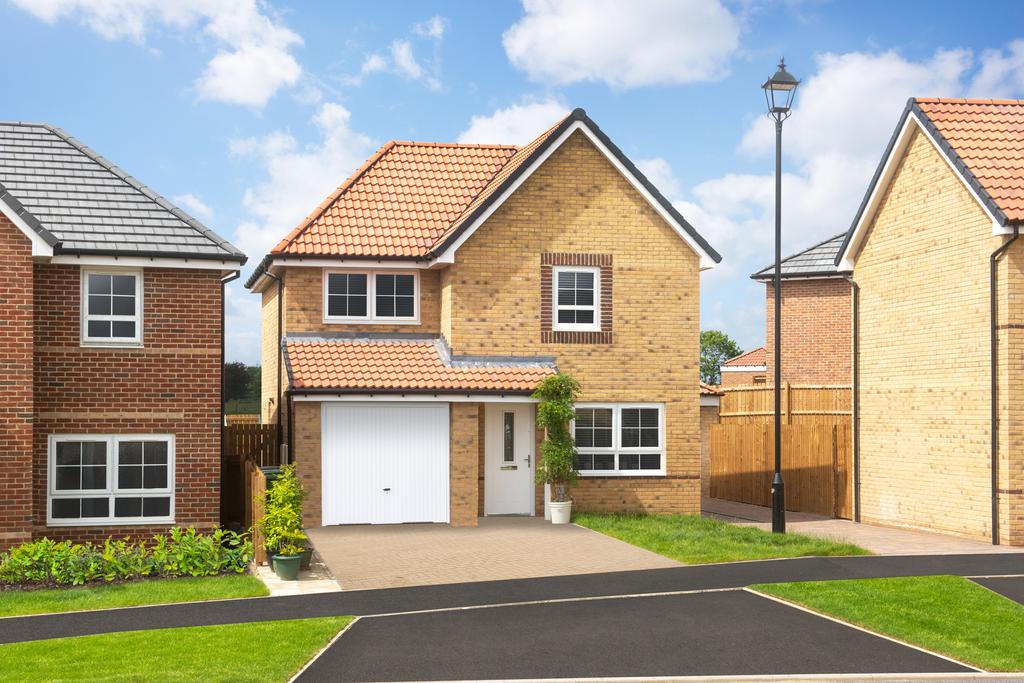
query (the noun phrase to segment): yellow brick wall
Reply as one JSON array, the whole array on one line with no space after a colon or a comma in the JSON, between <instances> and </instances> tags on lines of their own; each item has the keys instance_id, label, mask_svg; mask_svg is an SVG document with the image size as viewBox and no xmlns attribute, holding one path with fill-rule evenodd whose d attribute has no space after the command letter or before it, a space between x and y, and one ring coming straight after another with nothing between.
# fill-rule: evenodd
<instances>
[{"instance_id":1,"label":"yellow brick wall","mask_svg":"<svg viewBox=\"0 0 1024 683\"><path fill-rule=\"evenodd\" d=\"M450 321L441 322L456 354L555 355L558 367L579 379L584 390L580 401L665 402L667 478L627 477L580 479L573 494L579 510L645 510L655 512L699 512L700 440L698 388L699 368L699 258L581 133L576 133L548 159L461 248L441 290L450 289ZM540 254L546 252L609 254L613 255L614 344L543 344L540 339Z\"/></svg>"},{"instance_id":2,"label":"yellow brick wall","mask_svg":"<svg viewBox=\"0 0 1024 683\"><path fill-rule=\"evenodd\" d=\"M989 254L1000 244L1000 238L992 238L990 221L924 135L915 133L882 203L855 264L854 276L860 287L860 436L862 521L939 530L981 539L990 538L989 305L988 272Z\"/></svg>"},{"instance_id":3,"label":"yellow brick wall","mask_svg":"<svg viewBox=\"0 0 1024 683\"><path fill-rule=\"evenodd\" d=\"M294 460L298 478L307 491L307 497L303 505L303 516L305 526L321 527L322 519L321 454L321 412L322 404L318 402L299 402L295 403L294 427L295 431L294 444Z\"/></svg>"},{"instance_id":4,"label":"yellow brick wall","mask_svg":"<svg viewBox=\"0 0 1024 683\"><path fill-rule=\"evenodd\" d=\"M450 525L455 526L476 526L479 508L478 488L478 474L480 466L481 441L481 420L482 406L475 403L450 403Z\"/></svg>"},{"instance_id":5,"label":"yellow brick wall","mask_svg":"<svg viewBox=\"0 0 1024 683\"><path fill-rule=\"evenodd\" d=\"M279 357L277 342L278 338L277 328L278 296L277 282L270 282L261 294L261 316L262 320L261 333L261 418L264 424L275 422L277 418L277 376ZM286 382L286 378L282 375L282 385Z\"/></svg>"},{"instance_id":6,"label":"yellow brick wall","mask_svg":"<svg viewBox=\"0 0 1024 683\"><path fill-rule=\"evenodd\" d=\"M287 333L354 332L389 333L428 333L437 334L440 330L440 311L439 270L420 270L420 323L416 324L325 323L323 319L323 269L312 267L288 267L284 269L286 299L287 303L284 326Z\"/></svg>"}]
</instances>

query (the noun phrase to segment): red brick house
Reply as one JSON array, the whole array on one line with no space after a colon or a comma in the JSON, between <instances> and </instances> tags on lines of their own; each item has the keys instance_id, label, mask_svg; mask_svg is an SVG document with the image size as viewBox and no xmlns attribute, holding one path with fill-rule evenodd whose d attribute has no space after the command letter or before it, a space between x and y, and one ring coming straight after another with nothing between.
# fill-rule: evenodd
<instances>
[{"instance_id":1,"label":"red brick house","mask_svg":"<svg viewBox=\"0 0 1024 683\"><path fill-rule=\"evenodd\" d=\"M745 386L759 384L765 384L767 380L766 347L759 347L734 357L723 363L720 368L722 387Z\"/></svg>"},{"instance_id":2,"label":"red brick house","mask_svg":"<svg viewBox=\"0 0 1024 683\"><path fill-rule=\"evenodd\" d=\"M782 381L797 384L848 385L852 384L852 288L846 274L834 262L845 237L845 232L782 260ZM773 281L774 266L769 266L750 277L766 284L766 345L764 349L764 372L768 384L773 383L774 365L775 304ZM723 385L734 386L735 382L725 383L728 373L723 365Z\"/></svg>"},{"instance_id":3,"label":"red brick house","mask_svg":"<svg viewBox=\"0 0 1024 683\"><path fill-rule=\"evenodd\" d=\"M246 257L222 238L59 129L45 124L0 123L0 339L0 481L5 495L0 503L0 548L38 537L99 540L111 535L148 534L175 525L209 527L219 522L221 390L223 347L223 283L235 276Z\"/></svg>"}]
</instances>

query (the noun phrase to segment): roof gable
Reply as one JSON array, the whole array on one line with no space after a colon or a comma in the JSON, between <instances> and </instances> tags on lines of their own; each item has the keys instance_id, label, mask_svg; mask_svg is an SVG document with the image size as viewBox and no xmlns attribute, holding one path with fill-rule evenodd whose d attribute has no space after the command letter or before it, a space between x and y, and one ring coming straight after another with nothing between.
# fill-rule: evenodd
<instances>
[{"instance_id":1,"label":"roof gable","mask_svg":"<svg viewBox=\"0 0 1024 683\"><path fill-rule=\"evenodd\" d=\"M783 279L815 277L830 277L842 275L835 262L835 258L847 234L845 231L837 235L781 260L781 275ZM751 275L752 280L771 280L774 276L774 263Z\"/></svg>"},{"instance_id":2,"label":"roof gable","mask_svg":"<svg viewBox=\"0 0 1024 683\"><path fill-rule=\"evenodd\" d=\"M915 131L920 131L930 142L992 221L993 234L1009 234L1013 225L1024 223L1024 100L951 99L947 98L910 98L869 185L861 205L835 259L841 270L851 270L860 245Z\"/></svg>"},{"instance_id":3,"label":"roof gable","mask_svg":"<svg viewBox=\"0 0 1024 683\"><path fill-rule=\"evenodd\" d=\"M244 254L193 218L60 129L49 125L17 122L0 122L0 210L24 231L34 232L34 254L67 254L209 259L244 263Z\"/></svg>"},{"instance_id":4,"label":"roof gable","mask_svg":"<svg viewBox=\"0 0 1024 683\"><path fill-rule=\"evenodd\" d=\"M575 110L524 147L490 145L400 142L388 142L280 242L263 261L246 285L252 288L272 259L322 257L345 258L404 259L451 262L457 249L538 167L574 132L581 129L700 256L703 268L722 260L718 254L600 130L581 108Z\"/></svg>"}]
</instances>

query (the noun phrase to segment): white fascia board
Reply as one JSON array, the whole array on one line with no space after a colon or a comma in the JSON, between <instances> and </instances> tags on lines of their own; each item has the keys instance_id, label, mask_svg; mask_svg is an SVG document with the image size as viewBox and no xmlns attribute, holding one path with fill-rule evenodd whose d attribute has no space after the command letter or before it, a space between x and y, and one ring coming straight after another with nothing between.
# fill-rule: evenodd
<instances>
[{"instance_id":1,"label":"white fascia board","mask_svg":"<svg viewBox=\"0 0 1024 683\"><path fill-rule=\"evenodd\" d=\"M223 272L234 272L240 270L240 264L236 261L204 259L145 257L84 255L62 254L50 257L46 262L61 265L73 265L136 268L169 268L215 270Z\"/></svg>"},{"instance_id":2,"label":"white fascia board","mask_svg":"<svg viewBox=\"0 0 1024 683\"><path fill-rule=\"evenodd\" d=\"M704 395L700 395L700 407L718 407L720 404L720 396Z\"/></svg>"},{"instance_id":3,"label":"white fascia board","mask_svg":"<svg viewBox=\"0 0 1024 683\"><path fill-rule=\"evenodd\" d=\"M291 399L298 402L364 402L368 401L393 402L404 402L495 403L535 403L539 401L526 395L478 394L447 394L443 393L411 394L370 393L362 394L341 394L318 393L314 394L294 394Z\"/></svg>"},{"instance_id":4,"label":"white fascia board","mask_svg":"<svg viewBox=\"0 0 1024 683\"><path fill-rule=\"evenodd\" d=\"M52 256L53 252L52 246L47 243L39 233L34 230L25 222L23 218L12 210L4 201L0 201L0 212L10 220L30 241L32 245L32 257L41 257Z\"/></svg>"},{"instance_id":5,"label":"white fascia board","mask_svg":"<svg viewBox=\"0 0 1024 683\"><path fill-rule=\"evenodd\" d=\"M357 269L400 269L404 270L415 269L430 269L436 267L436 261L385 259L354 259L315 257L313 258L288 258L274 259L271 263L271 267L314 267L344 269L350 268Z\"/></svg>"},{"instance_id":6,"label":"white fascia board","mask_svg":"<svg viewBox=\"0 0 1024 683\"><path fill-rule=\"evenodd\" d=\"M852 236L839 264L839 271L854 271L855 260L853 256L858 250L889 186L910 141L914 126L923 134L950 169L989 218L993 227L993 235L1012 234L1012 228L1002 225L995 217L960 171L955 166L914 112L910 112L899 133L896 143L885 161L882 172L877 181L871 189L868 201L854 229Z\"/></svg>"},{"instance_id":7,"label":"white fascia board","mask_svg":"<svg viewBox=\"0 0 1024 683\"><path fill-rule=\"evenodd\" d=\"M762 365L741 366L737 365L738 366L724 366L720 367L720 372L749 372L766 371L766 366Z\"/></svg>"},{"instance_id":8,"label":"white fascia board","mask_svg":"<svg viewBox=\"0 0 1024 683\"><path fill-rule=\"evenodd\" d=\"M575 131L582 131L613 165L673 229L700 257L700 270L710 269L716 265L714 261L682 226L665 209L642 184L597 137L583 121L576 121L565 130L498 198L469 227L464 233L435 260L441 263L453 263L455 253L462 245Z\"/></svg>"}]
</instances>

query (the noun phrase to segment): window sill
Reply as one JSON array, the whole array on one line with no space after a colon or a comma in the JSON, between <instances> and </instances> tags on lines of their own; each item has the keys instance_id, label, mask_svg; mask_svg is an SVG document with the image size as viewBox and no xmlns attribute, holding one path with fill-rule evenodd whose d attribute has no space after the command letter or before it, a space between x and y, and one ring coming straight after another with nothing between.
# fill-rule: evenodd
<instances>
[{"instance_id":1,"label":"window sill","mask_svg":"<svg viewBox=\"0 0 1024 683\"><path fill-rule=\"evenodd\" d=\"M323 324L332 325L390 325L417 326L421 324L420 320L392 320L370 319L349 319L323 318Z\"/></svg>"},{"instance_id":2,"label":"window sill","mask_svg":"<svg viewBox=\"0 0 1024 683\"><path fill-rule=\"evenodd\" d=\"M595 479L607 478L611 479L616 478L654 478L667 476L664 471L652 471L631 470L627 471L583 471L579 472L580 478Z\"/></svg>"},{"instance_id":3,"label":"window sill","mask_svg":"<svg viewBox=\"0 0 1024 683\"><path fill-rule=\"evenodd\" d=\"M134 518L125 521L117 520L100 520L94 521L72 520L53 520L47 519L46 527L59 527L63 528L72 527L81 527L85 528L106 527L148 526L170 524L174 524L176 520L172 517L167 517L163 518L156 518L141 520Z\"/></svg>"},{"instance_id":4,"label":"window sill","mask_svg":"<svg viewBox=\"0 0 1024 683\"><path fill-rule=\"evenodd\" d=\"M140 341L134 342L113 342L91 341L80 341L80 348L99 348L122 349L131 349L144 348L144 343Z\"/></svg>"}]
</instances>

